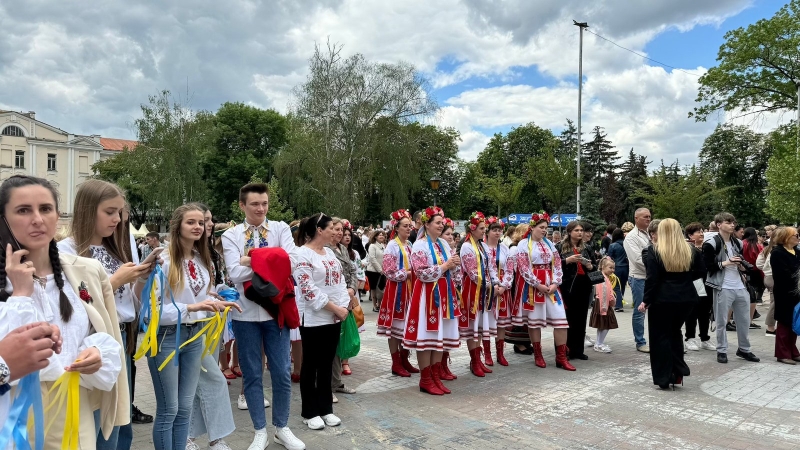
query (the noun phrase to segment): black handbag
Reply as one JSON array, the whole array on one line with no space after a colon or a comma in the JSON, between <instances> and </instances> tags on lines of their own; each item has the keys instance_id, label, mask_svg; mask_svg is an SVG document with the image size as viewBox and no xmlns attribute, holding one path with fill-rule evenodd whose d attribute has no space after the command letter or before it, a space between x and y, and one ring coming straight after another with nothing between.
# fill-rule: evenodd
<instances>
[{"instance_id":1,"label":"black handbag","mask_svg":"<svg viewBox=\"0 0 800 450\"><path fill-rule=\"evenodd\" d=\"M595 285L603 283L605 279L604 275L599 271L592 271L587 274L592 285Z\"/></svg>"}]
</instances>

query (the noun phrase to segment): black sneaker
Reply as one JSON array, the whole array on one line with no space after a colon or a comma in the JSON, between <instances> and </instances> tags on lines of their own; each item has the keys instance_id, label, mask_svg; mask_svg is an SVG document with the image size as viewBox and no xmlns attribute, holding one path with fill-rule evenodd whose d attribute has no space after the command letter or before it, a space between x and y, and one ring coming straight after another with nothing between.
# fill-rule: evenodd
<instances>
[{"instance_id":1,"label":"black sneaker","mask_svg":"<svg viewBox=\"0 0 800 450\"><path fill-rule=\"evenodd\" d=\"M751 362L759 362L760 360L759 358L755 356L752 352L745 352L740 349L737 349L736 356L744 359Z\"/></svg>"},{"instance_id":2,"label":"black sneaker","mask_svg":"<svg viewBox=\"0 0 800 450\"><path fill-rule=\"evenodd\" d=\"M621 313L625 311L623 308L618 308L614 310L616 311L614 312L619 312Z\"/></svg>"},{"instance_id":3,"label":"black sneaker","mask_svg":"<svg viewBox=\"0 0 800 450\"><path fill-rule=\"evenodd\" d=\"M761 317L761 315L757 310L755 311L754 312L753 319L757 319Z\"/></svg>"},{"instance_id":4,"label":"black sneaker","mask_svg":"<svg viewBox=\"0 0 800 450\"><path fill-rule=\"evenodd\" d=\"M729 322L726 325L726 330L729 331L736 331L736 327L735 323Z\"/></svg>"},{"instance_id":5,"label":"black sneaker","mask_svg":"<svg viewBox=\"0 0 800 450\"><path fill-rule=\"evenodd\" d=\"M761 326L757 324L751 322L749 326L749 329L761 329Z\"/></svg>"},{"instance_id":6,"label":"black sneaker","mask_svg":"<svg viewBox=\"0 0 800 450\"><path fill-rule=\"evenodd\" d=\"M135 405L131 405L132 407L132 423L139 424L145 424L153 422L153 416L142 413Z\"/></svg>"},{"instance_id":7,"label":"black sneaker","mask_svg":"<svg viewBox=\"0 0 800 450\"><path fill-rule=\"evenodd\" d=\"M727 355L724 353L717 353L717 359L718 363L727 363L728 361Z\"/></svg>"}]
</instances>

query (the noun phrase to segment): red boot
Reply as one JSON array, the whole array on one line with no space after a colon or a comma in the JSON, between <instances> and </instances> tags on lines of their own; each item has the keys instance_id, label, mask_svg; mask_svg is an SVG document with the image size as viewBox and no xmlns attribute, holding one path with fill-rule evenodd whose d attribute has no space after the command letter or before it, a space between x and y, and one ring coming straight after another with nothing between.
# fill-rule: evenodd
<instances>
[{"instance_id":1,"label":"red boot","mask_svg":"<svg viewBox=\"0 0 800 450\"><path fill-rule=\"evenodd\" d=\"M503 366L508 366L509 364L505 357L504 356L504 342L502 341L496 341L495 343L497 355L497 363Z\"/></svg>"},{"instance_id":2,"label":"red boot","mask_svg":"<svg viewBox=\"0 0 800 450\"><path fill-rule=\"evenodd\" d=\"M401 347L400 352L401 357L400 360L405 371L411 374L420 372L420 370L413 366L409 361L410 353L411 352L407 350L402 348Z\"/></svg>"},{"instance_id":3,"label":"red boot","mask_svg":"<svg viewBox=\"0 0 800 450\"><path fill-rule=\"evenodd\" d=\"M476 348L470 351L471 362L470 360L470 369L473 374L478 377L485 377L485 373L480 362L480 354L481 348Z\"/></svg>"},{"instance_id":4,"label":"red boot","mask_svg":"<svg viewBox=\"0 0 800 450\"><path fill-rule=\"evenodd\" d=\"M484 364L487 366L493 366L494 364L491 353L491 345L489 340L483 340L482 342L483 346L484 360Z\"/></svg>"},{"instance_id":5,"label":"red boot","mask_svg":"<svg viewBox=\"0 0 800 450\"><path fill-rule=\"evenodd\" d=\"M546 363L543 357L542 351L541 342L532 342L533 346L535 359L535 365L541 368L546 368Z\"/></svg>"},{"instance_id":6,"label":"red boot","mask_svg":"<svg viewBox=\"0 0 800 450\"><path fill-rule=\"evenodd\" d=\"M456 380L457 376L451 372L448 366L449 358L449 352L443 352L443 358L441 364L440 378L445 381Z\"/></svg>"},{"instance_id":7,"label":"red boot","mask_svg":"<svg viewBox=\"0 0 800 450\"><path fill-rule=\"evenodd\" d=\"M432 365L431 375L436 386L445 394L449 394L452 392L441 382L441 378L442 368L440 362Z\"/></svg>"},{"instance_id":8,"label":"red boot","mask_svg":"<svg viewBox=\"0 0 800 450\"><path fill-rule=\"evenodd\" d=\"M556 366L565 370L570 371L574 371L577 369L571 365L567 358L566 353L567 353L567 349L566 345L560 345L556 347Z\"/></svg>"},{"instance_id":9,"label":"red boot","mask_svg":"<svg viewBox=\"0 0 800 450\"><path fill-rule=\"evenodd\" d=\"M419 386L421 392L426 392L432 395L444 395L444 392L440 390L436 383L434 381L432 377L432 366L428 366L423 368L421 372L421 377L420 381Z\"/></svg>"},{"instance_id":10,"label":"red boot","mask_svg":"<svg viewBox=\"0 0 800 450\"><path fill-rule=\"evenodd\" d=\"M492 373L492 370L487 367L484 363L482 359L483 354L482 356L483 351L480 346L476 348L477 352L477 361L481 368L485 374Z\"/></svg>"},{"instance_id":11,"label":"red boot","mask_svg":"<svg viewBox=\"0 0 800 450\"><path fill-rule=\"evenodd\" d=\"M392 365L391 370L392 374L403 377L411 377L410 373L405 370L401 362L401 355L400 351L395 351L397 352L391 354L392 358Z\"/></svg>"}]
</instances>

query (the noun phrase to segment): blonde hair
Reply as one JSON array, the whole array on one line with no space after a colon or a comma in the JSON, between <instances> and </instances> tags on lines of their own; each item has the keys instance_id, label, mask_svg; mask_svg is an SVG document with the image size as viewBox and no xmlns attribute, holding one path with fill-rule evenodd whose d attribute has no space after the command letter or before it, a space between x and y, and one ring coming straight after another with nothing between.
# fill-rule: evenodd
<instances>
[{"instance_id":1,"label":"blonde hair","mask_svg":"<svg viewBox=\"0 0 800 450\"><path fill-rule=\"evenodd\" d=\"M174 293L184 288L184 278L183 261L192 259L193 255L185 255L181 241L181 227L186 213L193 211L204 213L203 209L195 203L181 206L175 210L170 221L170 242L169 246L170 264L167 276L167 282ZM212 271L212 263L209 248L209 241L206 235L205 227L204 226L201 238L194 243L193 250L197 251L202 262L210 274ZM213 284L213 276L212 274L208 288L210 289Z\"/></svg>"},{"instance_id":2,"label":"blonde hair","mask_svg":"<svg viewBox=\"0 0 800 450\"><path fill-rule=\"evenodd\" d=\"M125 201L124 193L118 186L112 183L97 179L88 179L81 184L75 196L74 211L70 233L75 243L77 255L91 258L90 245L96 231L97 214L99 205L104 201L120 197ZM120 209L120 220L111 236L102 238L102 245L110 255L123 263L127 263L131 261L130 253L125 251L126 247L130 247L129 236L126 232L125 223L122 219L122 213Z\"/></svg>"},{"instance_id":3,"label":"blonde hair","mask_svg":"<svg viewBox=\"0 0 800 450\"><path fill-rule=\"evenodd\" d=\"M772 231L772 234L769 245L764 248L763 253L765 257L768 257L776 246L781 246L785 244L788 240L790 233L788 227L780 227Z\"/></svg>"},{"instance_id":4,"label":"blonde hair","mask_svg":"<svg viewBox=\"0 0 800 450\"><path fill-rule=\"evenodd\" d=\"M615 261L609 257L607 256L603 258L602 258L599 263L599 269L602 273L606 266L611 265L615 265Z\"/></svg>"},{"instance_id":5,"label":"blonde hair","mask_svg":"<svg viewBox=\"0 0 800 450\"><path fill-rule=\"evenodd\" d=\"M512 245L517 245L523 238L528 232L530 228L529 224L518 224L514 230L512 237Z\"/></svg>"},{"instance_id":6,"label":"blonde hair","mask_svg":"<svg viewBox=\"0 0 800 450\"><path fill-rule=\"evenodd\" d=\"M660 258L667 272L687 272L691 266L694 251L686 241L683 236L682 228L676 220L672 219L664 219L659 223L657 231L658 239L653 245L656 252Z\"/></svg>"}]
</instances>

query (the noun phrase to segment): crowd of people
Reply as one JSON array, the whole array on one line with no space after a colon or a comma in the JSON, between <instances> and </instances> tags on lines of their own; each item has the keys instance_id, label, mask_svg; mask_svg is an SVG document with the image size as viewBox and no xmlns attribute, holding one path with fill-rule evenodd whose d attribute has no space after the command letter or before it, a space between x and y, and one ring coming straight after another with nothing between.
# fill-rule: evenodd
<instances>
[{"instance_id":1,"label":"crowd of people","mask_svg":"<svg viewBox=\"0 0 800 450\"><path fill-rule=\"evenodd\" d=\"M506 344L519 354L532 355L535 367L546 369L548 353L559 370L576 371L589 357L584 350L611 354L608 332L619 327L616 315L629 311L622 299L628 284L633 295L632 326L636 350L649 354L654 384L665 390L680 384L691 372L683 357L686 351L714 350L720 363L728 362L727 331L737 331L736 357L758 363L748 339L758 303L767 289L771 298L766 334L775 336L774 356L785 365L800 361L792 320L800 297L798 231L794 227L741 228L731 214L719 213L707 228L696 222L683 227L674 219L653 220L646 207L636 210L633 223L607 227L597 246L591 224L574 220L563 232L551 230L547 212L533 214L530 222L509 227L498 218L474 211L462 231L436 206L412 213L402 208L392 213L389 228L355 228L349 221L319 213L288 224L267 219L269 192L266 184L250 183L239 190L239 205L246 219L240 224L214 224L211 210L196 202L175 209L163 244L158 233L149 233L138 246L130 234L124 192L112 183L89 179L75 193L75 214L69 236L56 238L59 194L49 181L31 176L12 176L0 186L3 250L0 257L0 416L16 443L28 420L27 408L43 392L63 392L66 402L80 407L47 409L44 448L131 449L133 423L153 423L152 436L155 449L199 449L198 439L205 436L212 450L229 449L224 439L236 429L227 390L231 380L243 378L237 408L248 410L255 431L250 450L263 450L269 443L265 408L271 406L272 440L290 450L306 448L288 426L292 383L299 383L302 422L313 431L343 423L334 413L337 393L356 394L342 379L354 371L337 350L343 323L367 295L377 318L377 334L387 339L391 363L386 372L401 377L419 377L419 391L438 396L451 393L450 353L466 347L471 375L482 378L507 365ZM146 358L157 404L154 419L133 406L136 359ZM542 328L553 328L553 349L542 347ZM263 396L263 370L270 371L271 402ZM13 442L0 437L0 448L13 448ZM715 324L716 344L709 335ZM597 329L593 340L586 327Z\"/></svg>"}]
</instances>

